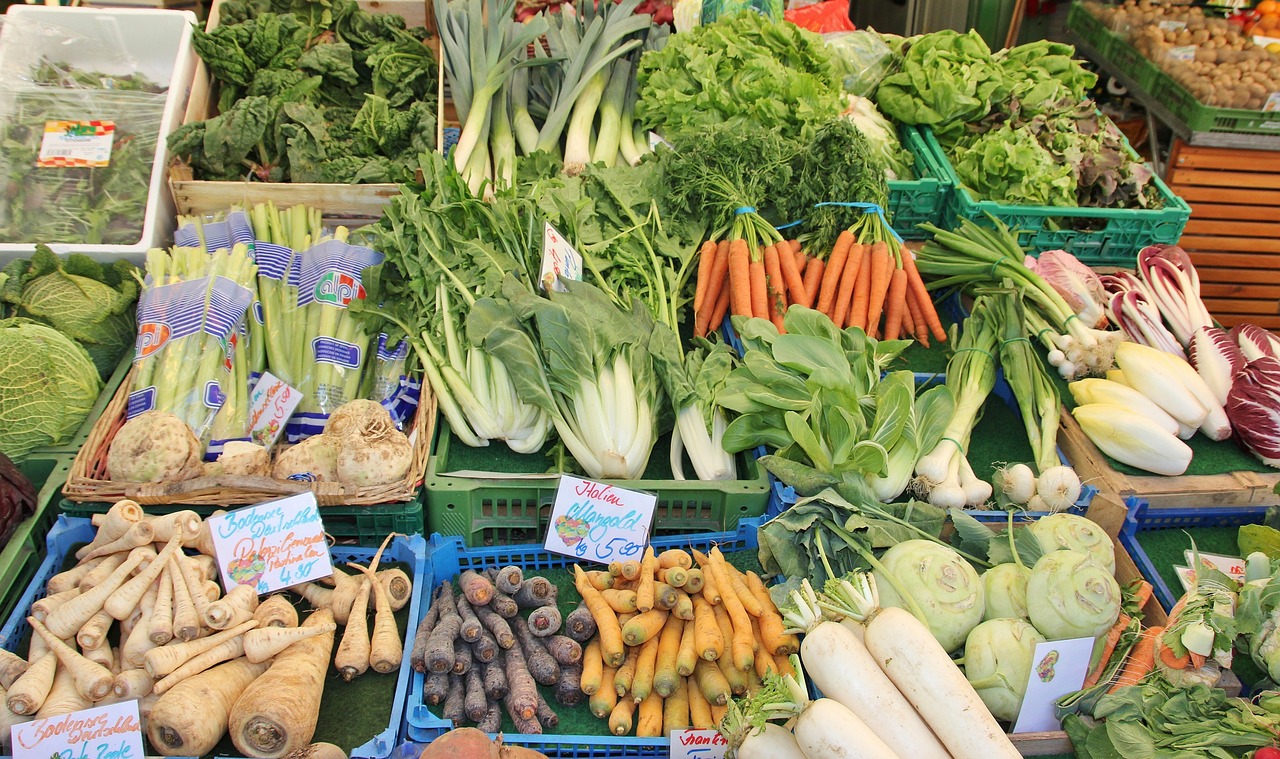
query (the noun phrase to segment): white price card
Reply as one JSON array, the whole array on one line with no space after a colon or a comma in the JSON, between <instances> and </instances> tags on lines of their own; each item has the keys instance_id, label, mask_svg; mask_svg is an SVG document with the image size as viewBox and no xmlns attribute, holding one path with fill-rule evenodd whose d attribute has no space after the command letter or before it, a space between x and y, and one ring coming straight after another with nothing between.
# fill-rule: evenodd
<instances>
[{"instance_id":1,"label":"white price card","mask_svg":"<svg viewBox=\"0 0 1280 759\"><path fill-rule=\"evenodd\" d=\"M208 519L224 587L229 591L239 585L251 585L260 595L332 575L333 569L314 493L307 492L285 498L231 511Z\"/></svg>"},{"instance_id":2,"label":"white price card","mask_svg":"<svg viewBox=\"0 0 1280 759\"><path fill-rule=\"evenodd\" d=\"M99 168L109 166L115 132L114 121L46 121L37 161L37 168Z\"/></svg>"},{"instance_id":3,"label":"white price card","mask_svg":"<svg viewBox=\"0 0 1280 759\"><path fill-rule=\"evenodd\" d=\"M137 759L145 757L137 700L130 700L114 704L36 720L12 726L11 738L14 759Z\"/></svg>"},{"instance_id":4,"label":"white price card","mask_svg":"<svg viewBox=\"0 0 1280 759\"><path fill-rule=\"evenodd\" d=\"M715 729L706 729L687 728L678 730L672 730L670 734L670 759L722 759L725 755L728 745L727 740Z\"/></svg>"},{"instance_id":5,"label":"white price card","mask_svg":"<svg viewBox=\"0 0 1280 759\"><path fill-rule=\"evenodd\" d=\"M1064 695L1080 690L1087 675L1095 638L1083 638L1044 642L1037 645L1033 655L1033 664L1029 677L1024 699L1012 733L1056 731L1061 729L1061 724L1055 714L1054 702Z\"/></svg>"},{"instance_id":6,"label":"white price card","mask_svg":"<svg viewBox=\"0 0 1280 759\"><path fill-rule=\"evenodd\" d=\"M551 289L563 292L565 289L559 281L560 277L581 282L583 275L583 258L555 227L548 222L544 222L543 255L540 276L540 283L544 291Z\"/></svg>"},{"instance_id":7,"label":"white price card","mask_svg":"<svg viewBox=\"0 0 1280 759\"><path fill-rule=\"evenodd\" d=\"M250 436L252 441L270 450L284 430L285 425L302 399L302 393L268 372L265 371L251 392L250 404Z\"/></svg>"},{"instance_id":8,"label":"white price card","mask_svg":"<svg viewBox=\"0 0 1280 759\"><path fill-rule=\"evenodd\" d=\"M604 564L614 561L639 560L647 543L656 502L656 495L563 475L558 486L544 545L547 551Z\"/></svg>"}]
</instances>

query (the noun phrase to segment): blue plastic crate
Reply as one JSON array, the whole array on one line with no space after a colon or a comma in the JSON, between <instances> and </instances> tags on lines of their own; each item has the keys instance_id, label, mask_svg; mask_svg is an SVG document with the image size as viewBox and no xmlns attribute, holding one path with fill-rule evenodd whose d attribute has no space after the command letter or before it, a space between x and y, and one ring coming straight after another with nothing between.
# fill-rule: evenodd
<instances>
[{"instance_id":1,"label":"blue plastic crate","mask_svg":"<svg viewBox=\"0 0 1280 759\"><path fill-rule=\"evenodd\" d=\"M32 603L45 596L48 580L61 569L73 546L91 541L96 531L89 519L60 516L47 535L48 553L32 581L0 631L0 648L14 650L30 632L26 617ZM426 541L421 535L400 536L394 538L383 553L383 561L405 563L414 582L415 592L411 600L403 644L407 652L412 646L415 632L423 613L423 594L415 591L423 586L428 566ZM388 725L368 741L351 752L350 759L386 759L402 738L403 717L412 669L406 654L398 673L395 696ZM357 562L367 564L376 552L377 548L352 546L332 546L330 550L334 563Z\"/></svg>"},{"instance_id":2,"label":"blue plastic crate","mask_svg":"<svg viewBox=\"0 0 1280 759\"><path fill-rule=\"evenodd\" d=\"M1179 589L1169 587L1154 564L1137 539L1137 532L1158 529L1182 529L1212 527L1231 527L1262 522L1267 510L1267 506L1241 506L1235 507L1219 506L1203 508L1150 508L1147 501L1131 496L1125 499L1128 513L1119 536L1122 543L1131 556L1146 580L1152 584L1154 595L1166 611L1171 609L1182 594Z\"/></svg>"},{"instance_id":3,"label":"blue plastic crate","mask_svg":"<svg viewBox=\"0 0 1280 759\"><path fill-rule=\"evenodd\" d=\"M549 552L537 544L467 548L459 536L445 537L435 533L430 540L427 569L422 583L416 586L415 595L428 599L436 586L468 569L479 570L517 564L528 573L567 568L577 562L573 558ZM561 735L551 734L534 735L504 734L504 742L528 746L550 756L559 758L646 757L668 756L670 741L666 738ZM703 533L681 536L657 537L650 541L655 550L674 547L707 549L714 545L726 553L757 548L757 528L764 520L758 517L747 517L740 520L736 531L731 533ZM419 743L428 743L451 729L452 723L433 714L424 702L423 693L425 678L423 673L413 672L405 715L407 740Z\"/></svg>"}]
</instances>

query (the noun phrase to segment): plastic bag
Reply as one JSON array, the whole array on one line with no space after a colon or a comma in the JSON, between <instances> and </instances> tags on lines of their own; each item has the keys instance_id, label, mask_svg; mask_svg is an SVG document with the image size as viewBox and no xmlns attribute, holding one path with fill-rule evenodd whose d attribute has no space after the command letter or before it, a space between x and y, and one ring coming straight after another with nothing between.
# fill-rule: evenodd
<instances>
[{"instance_id":1,"label":"plastic bag","mask_svg":"<svg viewBox=\"0 0 1280 759\"><path fill-rule=\"evenodd\" d=\"M53 87L63 89L75 89L164 92L167 87L150 82L139 75L140 63L129 51L118 26L122 19L106 15L97 17L99 35L90 36L47 21L32 14L19 13L0 16L0 88Z\"/></svg>"},{"instance_id":2,"label":"plastic bag","mask_svg":"<svg viewBox=\"0 0 1280 759\"><path fill-rule=\"evenodd\" d=\"M841 77L845 91L861 97L872 97L881 82L900 68L901 59L876 31L867 29L849 32L840 32L823 35L832 53L833 63Z\"/></svg>"},{"instance_id":3,"label":"plastic bag","mask_svg":"<svg viewBox=\"0 0 1280 759\"><path fill-rule=\"evenodd\" d=\"M701 12L701 24L712 24L720 17L729 16L744 10L752 10L776 21L782 19L784 14L783 5L783 0L703 0Z\"/></svg>"},{"instance_id":4,"label":"plastic bag","mask_svg":"<svg viewBox=\"0 0 1280 759\"><path fill-rule=\"evenodd\" d=\"M849 0L822 0L818 2L807 3L793 2L786 10L784 16L786 20L816 33L823 34L854 31L855 27L849 17Z\"/></svg>"}]
</instances>

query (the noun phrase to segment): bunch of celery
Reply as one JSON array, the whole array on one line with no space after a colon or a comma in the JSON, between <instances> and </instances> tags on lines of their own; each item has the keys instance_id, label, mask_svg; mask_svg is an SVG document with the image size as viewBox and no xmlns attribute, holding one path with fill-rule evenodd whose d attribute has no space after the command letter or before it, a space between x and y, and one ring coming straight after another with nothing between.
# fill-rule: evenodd
<instances>
[{"instance_id":1,"label":"bunch of celery","mask_svg":"<svg viewBox=\"0 0 1280 759\"><path fill-rule=\"evenodd\" d=\"M197 247L150 250L147 255L147 274L139 304L139 338L129 416L152 410L173 413L187 423L202 441L243 437L247 429L248 358L236 350L236 335L251 304L256 268L245 245L209 252Z\"/></svg>"},{"instance_id":2,"label":"bunch of celery","mask_svg":"<svg viewBox=\"0 0 1280 759\"><path fill-rule=\"evenodd\" d=\"M523 400L517 391L516 375L531 373L523 364L506 364L502 357L468 343L463 328L478 299L498 295L504 275L518 277L519 286L531 293L539 265L528 258L541 250L542 220L530 200L501 191L488 203L473 195L463 178L442 157L432 154L422 156L423 186L406 188L389 205L381 221L360 231L361 238L382 252L387 258L377 282L370 281L369 301L360 307L364 317L383 329L409 339L453 433L469 446L486 446L491 439L502 440L519 453L540 451L550 430L550 419L539 405Z\"/></svg>"},{"instance_id":3,"label":"bunch of celery","mask_svg":"<svg viewBox=\"0 0 1280 759\"><path fill-rule=\"evenodd\" d=\"M296 387L303 372L303 347L301 331L296 329L300 321L297 286L297 254L325 237L320 210L299 205L280 210L272 203L254 205L250 216L256 241L255 250L258 263L258 288L264 323L264 345L270 371L281 380Z\"/></svg>"}]
</instances>

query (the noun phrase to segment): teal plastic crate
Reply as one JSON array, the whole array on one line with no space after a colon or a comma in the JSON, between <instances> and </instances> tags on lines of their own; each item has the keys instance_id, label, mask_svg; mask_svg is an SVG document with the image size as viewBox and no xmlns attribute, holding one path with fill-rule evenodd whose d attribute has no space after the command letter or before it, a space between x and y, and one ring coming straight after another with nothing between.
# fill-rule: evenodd
<instances>
[{"instance_id":1,"label":"teal plastic crate","mask_svg":"<svg viewBox=\"0 0 1280 759\"><path fill-rule=\"evenodd\" d=\"M46 554L46 537L58 513L55 504L70 471L72 457L67 455L37 453L29 456L18 465L23 474L31 480L37 491L36 510L17 526L0 552L0 619L7 618L24 590L31 581Z\"/></svg>"},{"instance_id":2,"label":"teal plastic crate","mask_svg":"<svg viewBox=\"0 0 1280 759\"><path fill-rule=\"evenodd\" d=\"M995 218L1008 226L1017 236L1019 244L1033 254L1058 249L1070 252L1087 265L1135 268L1138 251L1150 244L1177 244L1190 216L1190 207L1157 176L1152 181L1164 205L1156 209L1136 209L1072 207L1021 206L976 199L970 190L962 186L948 158L930 128L922 130L927 144L943 164L954 187L942 227L955 228L963 219L991 227Z\"/></svg>"},{"instance_id":3,"label":"teal plastic crate","mask_svg":"<svg viewBox=\"0 0 1280 759\"><path fill-rule=\"evenodd\" d=\"M918 228L919 223L942 224L947 199L951 191L951 183L946 178L946 172L929 149L919 128L912 125L903 125L898 128L901 143L915 159L913 168L916 178L909 180L889 180L888 217L895 230L905 239L925 239L928 234Z\"/></svg>"},{"instance_id":4,"label":"teal plastic crate","mask_svg":"<svg viewBox=\"0 0 1280 759\"><path fill-rule=\"evenodd\" d=\"M47 554L15 606L6 614L4 626L0 630L0 647L15 652L31 632L25 618L32 603L45 596L48 580L61 569L75 546L90 542L96 531L88 519L74 518L62 515L47 533ZM405 651L412 648L417 627L425 610L423 588L427 587L428 553L426 541L421 535L401 535L392 540L384 552L382 560L389 563L403 563L414 584L414 592L409 604L408 623L401 632ZM406 698L409 693L412 670L410 657L406 655L398 672L389 720L386 727L370 726L369 730L373 737L350 752L350 759L388 759L403 737ZM366 565L377 551L377 547L333 546L330 550L333 563L358 562Z\"/></svg>"},{"instance_id":5,"label":"teal plastic crate","mask_svg":"<svg viewBox=\"0 0 1280 759\"><path fill-rule=\"evenodd\" d=\"M1163 71L1158 71L1149 92L1152 98L1158 101L1184 123L1191 132L1232 133L1270 135L1280 134L1280 112L1268 112L1253 110L1215 107L1202 103L1184 87Z\"/></svg>"}]
</instances>

